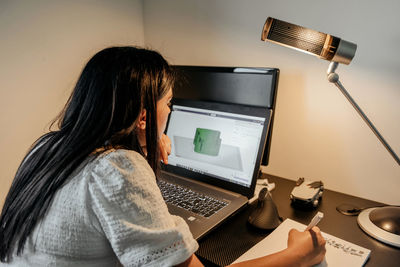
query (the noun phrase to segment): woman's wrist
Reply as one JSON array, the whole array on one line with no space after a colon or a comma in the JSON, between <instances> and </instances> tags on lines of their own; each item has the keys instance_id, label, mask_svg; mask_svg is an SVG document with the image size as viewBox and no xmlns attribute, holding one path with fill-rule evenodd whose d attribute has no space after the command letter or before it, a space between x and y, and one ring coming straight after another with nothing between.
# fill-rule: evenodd
<instances>
[{"instance_id":1,"label":"woman's wrist","mask_svg":"<svg viewBox=\"0 0 400 267\"><path fill-rule=\"evenodd\" d=\"M283 255L287 260L287 262L288 266L299 267L305 267L307 266L306 261L306 255L303 255L300 251L300 250L292 248L293 247L289 247L282 251Z\"/></svg>"}]
</instances>

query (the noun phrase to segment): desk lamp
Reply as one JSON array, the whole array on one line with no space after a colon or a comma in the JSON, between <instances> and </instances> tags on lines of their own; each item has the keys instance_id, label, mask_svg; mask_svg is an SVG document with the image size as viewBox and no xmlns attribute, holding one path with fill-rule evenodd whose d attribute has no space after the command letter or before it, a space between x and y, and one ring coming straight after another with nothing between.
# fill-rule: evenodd
<instances>
[{"instance_id":1,"label":"desk lamp","mask_svg":"<svg viewBox=\"0 0 400 267\"><path fill-rule=\"evenodd\" d=\"M346 90L339 80L339 76L335 71L340 63L348 65L354 57L357 48L356 44L341 39L337 37L310 29L273 18L268 17L264 25L261 38L262 41L269 41L284 46L331 61L328 68L327 73L328 81L336 85L384 146L398 164L400 165L400 159L385 140L376 128ZM366 209L361 212L358 217L358 223L363 230L368 234L381 241L388 244L400 247L400 207L390 206L384 207Z\"/></svg>"}]
</instances>

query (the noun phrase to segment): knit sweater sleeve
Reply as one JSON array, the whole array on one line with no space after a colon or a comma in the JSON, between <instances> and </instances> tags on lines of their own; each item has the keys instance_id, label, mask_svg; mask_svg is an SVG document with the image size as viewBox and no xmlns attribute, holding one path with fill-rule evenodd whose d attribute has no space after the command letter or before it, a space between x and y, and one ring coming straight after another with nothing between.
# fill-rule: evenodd
<instances>
[{"instance_id":1,"label":"knit sweater sleeve","mask_svg":"<svg viewBox=\"0 0 400 267\"><path fill-rule=\"evenodd\" d=\"M179 264L191 256L198 249L198 244L193 238L187 225L183 219L169 213L156 182L155 175L145 159L139 154L133 151L125 150L116 150L101 158L96 166L91 172L89 187L90 202L95 216L99 223L113 250L122 264L126 266L169 266Z\"/></svg>"}]
</instances>

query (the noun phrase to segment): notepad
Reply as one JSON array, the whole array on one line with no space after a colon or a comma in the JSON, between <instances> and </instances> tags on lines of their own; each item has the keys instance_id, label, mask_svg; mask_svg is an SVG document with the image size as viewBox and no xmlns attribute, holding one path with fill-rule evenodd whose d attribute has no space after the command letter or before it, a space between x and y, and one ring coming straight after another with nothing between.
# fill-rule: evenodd
<instances>
[{"instance_id":1,"label":"notepad","mask_svg":"<svg viewBox=\"0 0 400 267\"><path fill-rule=\"evenodd\" d=\"M335 267L350 266L354 267L359 266L363 266L369 257L371 250L359 246L323 232L321 233L326 240L326 253L324 261L316 266L324 266ZM236 263L256 258L277 252L286 248L289 230L293 228L303 232L307 225L302 224L290 219L286 219L283 223L264 239L251 248L233 263Z\"/></svg>"}]
</instances>

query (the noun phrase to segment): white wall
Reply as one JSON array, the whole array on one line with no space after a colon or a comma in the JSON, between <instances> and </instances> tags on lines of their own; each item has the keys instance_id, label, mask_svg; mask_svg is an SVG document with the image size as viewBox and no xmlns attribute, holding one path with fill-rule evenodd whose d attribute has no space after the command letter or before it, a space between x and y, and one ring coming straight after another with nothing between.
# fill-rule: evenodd
<instances>
[{"instance_id":1,"label":"white wall","mask_svg":"<svg viewBox=\"0 0 400 267\"><path fill-rule=\"evenodd\" d=\"M350 66L340 65L337 71L343 84L396 152L400 156L400 109L398 104L400 99L400 60L398 56L398 46L400 39L399 17L400 1L355 1L339 0L335 1L241 0L145 0L144 5L144 28L146 45L160 51L172 64L277 67L281 70L270 163L265 169L268 173L292 179L304 177L314 180L323 180L329 189L383 202L400 204L400 167L389 154L336 87L326 81L326 72L329 62L276 45L260 42L261 30L267 16L273 17L334 35L358 44L356 56Z\"/></svg>"},{"instance_id":2,"label":"white wall","mask_svg":"<svg viewBox=\"0 0 400 267\"><path fill-rule=\"evenodd\" d=\"M48 131L49 122L59 113L67 99L82 68L88 59L95 53L103 48L114 45L144 45L143 20L143 6L141 0L74 0L64 1L42 0L0 0L0 79L1 83L0 92L0 145L2 153L0 153L0 208L19 164L29 147L39 136Z\"/></svg>"}]
</instances>

